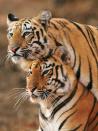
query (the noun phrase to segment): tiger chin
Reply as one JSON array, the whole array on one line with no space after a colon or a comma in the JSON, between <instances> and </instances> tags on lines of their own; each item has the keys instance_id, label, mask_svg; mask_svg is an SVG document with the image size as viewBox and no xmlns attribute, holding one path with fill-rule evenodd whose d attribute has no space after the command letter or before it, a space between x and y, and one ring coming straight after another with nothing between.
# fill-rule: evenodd
<instances>
[{"instance_id":1,"label":"tiger chin","mask_svg":"<svg viewBox=\"0 0 98 131\"><path fill-rule=\"evenodd\" d=\"M71 131L75 130L84 131L82 130L89 131L97 131L98 129L98 103L96 99L93 94L84 87L77 79L72 69L68 66L63 64L55 57L52 57L47 60L40 60L33 62L29 70L27 78L27 83L26 90L29 94L30 100L32 103L36 103L40 105L39 118L40 127L39 125L39 131Z\"/></svg>"}]
</instances>

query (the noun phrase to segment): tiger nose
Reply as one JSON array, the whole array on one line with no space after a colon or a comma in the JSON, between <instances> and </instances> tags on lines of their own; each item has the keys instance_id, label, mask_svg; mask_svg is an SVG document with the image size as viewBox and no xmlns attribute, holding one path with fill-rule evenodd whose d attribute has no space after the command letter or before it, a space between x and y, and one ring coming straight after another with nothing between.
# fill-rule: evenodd
<instances>
[{"instance_id":1,"label":"tiger nose","mask_svg":"<svg viewBox=\"0 0 98 131\"><path fill-rule=\"evenodd\" d=\"M15 47L10 50L14 53L16 53L16 52L19 48L20 47Z\"/></svg>"}]
</instances>

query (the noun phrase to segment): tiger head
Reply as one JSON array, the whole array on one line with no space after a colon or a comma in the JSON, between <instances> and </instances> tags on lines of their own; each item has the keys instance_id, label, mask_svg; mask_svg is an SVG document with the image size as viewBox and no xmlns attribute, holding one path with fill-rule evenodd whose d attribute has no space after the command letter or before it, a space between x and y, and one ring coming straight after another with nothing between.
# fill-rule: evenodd
<instances>
[{"instance_id":1,"label":"tiger head","mask_svg":"<svg viewBox=\"0 0 98 131\"><path fill-rule=\"evenodd\" d=\"M30 95L30 99L33 103L37 103L41 104L41 101L43 104L43 101L47 102L48 98L52 98L54 99L55 97L65 95L69 95L73 90L76 86L77 81L73 71L68 65L63 64L54 57L52 57L47 60L41 61L40 60L33 62L33 63L30 69L29 68L29 73L27 77L27 86L26 88Z\"/></svg>"},{"instance_id":2,"label":"tiger head","mask_svg":"<svg viewBox=\"0 0 98 131\"><path fill-rule=\"evenodd\" d=\"M16 63L20 62L21 61L26 59L27 60L32 60L41 58L46 57L52 53L52 47L51 50L48 46L47 29L49 25L49 22L51 18L52 17L50 12L48 11L44 11L37 17L32 18L28 18L20 19L21 20L12 14L9 14L7 20L8 28L7 37L9 42L8 49L8 56L11 57L12 61Z\"/></svg>"}]
</instances>

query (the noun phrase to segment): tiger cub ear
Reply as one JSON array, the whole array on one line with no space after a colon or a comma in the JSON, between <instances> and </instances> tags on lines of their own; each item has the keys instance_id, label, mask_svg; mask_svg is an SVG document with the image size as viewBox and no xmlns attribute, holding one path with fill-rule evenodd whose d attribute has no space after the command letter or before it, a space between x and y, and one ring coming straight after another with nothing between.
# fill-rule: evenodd
<instances>
[{"instance_id":1,"label":"tiger cub ear","mask_svg":"<svg viewBox=\"0 0 98 131\"><path fill-rule=\"evenodd\" d=\"M48 25L51 18L52 18L52 14L51 11L47 10L44 10L40 13L39 18L39 19L43 27L46 29Z\"/></svg>"},{"instance_id":2,"label":"tiger cub ear","mask_svg":"<svg viewBox=\"0 0 98 131\"><path fill-rule=\"evenodd\" d=\"M78 82L75 74L71 67L68 65L64 64L62 65L63 69L62 67L63 70L62 70L65 76L64 82L65 84L66 85L62 88L58 88L57 92L60 93L64 93L64 94L72 92L73 89L77 87L76 86ZM67 73L64 73L65 72Z\"/></svg>"},{"instance_id":3,"label":"tiger cub ear","mask_svg":"<svg viewBox=\"0 0 98 131\"><path fill-rule=\"evenodd\" d=\"M71 56L67 49L63 46L59 46L55 51L53 55L54 57L62 63L64 63L70 65L71 65Z\"/></svg>"},{"instance_id":4,"label":"tiger cub ear","mask_svg":"<svg viewBox=\"0 0 98 131\"><path fill-rule=\"evenodd\" d=\"M12 23L14 21L18 21L20 19L14 15L10 13L9 13L7 17L7 25L11 25L9 24Z\"/></svg>"}]
</instances>

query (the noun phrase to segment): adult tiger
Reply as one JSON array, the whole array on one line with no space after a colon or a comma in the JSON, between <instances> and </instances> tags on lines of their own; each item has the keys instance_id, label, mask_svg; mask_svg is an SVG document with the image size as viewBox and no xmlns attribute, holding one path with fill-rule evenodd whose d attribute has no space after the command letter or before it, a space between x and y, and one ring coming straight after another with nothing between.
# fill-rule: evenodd
<instances>
[{"instance_id":1,"label":"adult tiger","mask_svg":"<svg viewBox=\"0 0 98 131\"><path fill-rule=\"evenodd\" d=\"M26 92L28 92L31 102L40 104L40 108L39 117L40 127L39 131L90 131L98 131L98 103L96 99L93 94L89 91L78 81L77 80L75 75L73 71L69 66L62 63L55 57L53 56L47 60L41 61L37 61L33 62L32 66L30 67L28 76L27 77L27 81Z\"/></svg>"},{"instance_id":2,"label":"adult tiger","mask_svg":"<svg viewBox=\"0 0 98 131\"><path fill-rule=\"evenodd\" d=\"M70 66L71 66L75 73L77 77L87 88L92 90L92 91L96 96L98 99L98 28L93 26L80 24L78 23L69 21L65 19L59 18L52 18L51 12L47 11L43 11L38 17L30 18L19 19L13 15L11 14L8 15L7 24L8 22L8 34L7 34L9 42L8 49L8 53L11 58L13 62L18 63L24 70L28 69L30 61L30 60L39 59L44 59L48 57L51 57L57 47L63 46L61 53L63 55L57 56L64 62Z\"/></svg>"}]
</instances>

